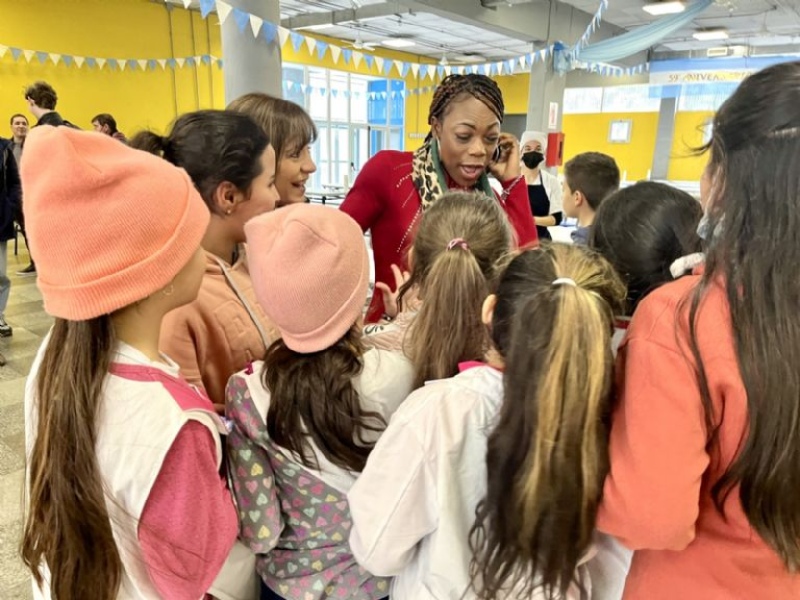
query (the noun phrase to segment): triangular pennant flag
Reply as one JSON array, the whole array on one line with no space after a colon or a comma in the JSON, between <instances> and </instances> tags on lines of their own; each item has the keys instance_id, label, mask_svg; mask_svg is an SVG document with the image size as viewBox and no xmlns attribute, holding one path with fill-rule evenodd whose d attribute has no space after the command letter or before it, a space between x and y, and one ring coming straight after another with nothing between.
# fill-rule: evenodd
<instances>
[{"instance_id":1,"label":"triangular pennant flag","mask_svg":"<svg viewBox=\"0 0 800 600\"><path fill-rule=\"evenodd\" d=\"M290 33L290 37L295 53L299 52L300 49L305 40L304 36L301 35L296 32L292 31Z\"/></svg>"},{"instance_id":2,"label":"triangular pennant flag","mask_svg":"<svg viewBox=\"0 0 800 600\"><path fill-rule=\"evenodd\" d=\"M195 66L196 64L195 58L193 57L187 57L186 60L186 65L189 66Z\"/></svg>"},{"instance_id":3,"label":"triangular pennant flag","mask_svg":"<svg viewBox=\"0 0 800 600\"><path fill-rule=\"evenodd\" d=\"M394 60L393 64L399 74L402 74L403 66L403 61L399 60Z\"/></svg>"},{"instance_id":4,"label":"triangular pennant flag","mask_svg":"<svg viewBox=\"0 0 800 600\"><path fill-rule=\"evenodd\" d=\"M411 66L411 70L414 77L418 77L419 76L420 68L420 64L416 63L412 63Z\"/></svg>"},{"instance_id":5,"label":"triangular pennant flag","mask_svg":"<svg viewBox=\"0 0 800 600\"><path fill-rule=\"evenodd\" d=\"M316 42L316 49L317 55L319 60L323 60L328 49L330 45L328 43L321 41Z\"/></svg>"},{"instance_id":6,"label":"triangular pennant flag","mask_svg":"<svg viewBox=\"0 0 800 600\"><path fill-rule=\"evenodd\" d=\"M250 21L250 14L238 8L233 8L232 10L234 19L240 32L244 32Z\"/></svg>"},{"instance_id":7,"label":"triangular pennant flag","mask_svg":"<svg viewBox=\"0 0 800 600\"><path fill-rule=\"evenodd\" d=\"M338 63L339 59L341 55L342 48L338 46L334 45L330 45L330 49L331 55L332 58L334 63Z\"/></svg>"},{"instance_id":8,"label":"triangular pennant flag","mask_svg":"<svg viewBox=\"0 0 800 600\"><path fill-rule=\"evenodd\" d=\"M343 49L342 52L342 56L346 65L349 65L352 59L353 53L354 52L350 49Z\"/></svg>"},{"instance_id":9,"label":"triangular pennant flag","mask_svg":"<svg viewBox=\"0 0 800 600\"><path fill-rule=\"evenodd\" d=\"M379 72L383 72L384 59L381 57L376 57L378 56L374 57L374 62Z\"/></svg>"},{"instance_id":10,"label":"triangular pennant flag","mask_svg":"<svg viewBox=\"0 0 800 600\"><path fill-rule=\"evenodd\" d=\"M211 60L211 56L207 54L201 56L201 62L206 65L210 64Z\"/></svg>"},{"instance_id":11,"label":"triangular pennant flag","mask_svg":"<svg viewBox=\"0 0 800 600\"><path fill-rule=\"evenodd\" d=\"M221 24L224 24L231 12L233 7L229 4L221 0L216 0L217 15Z\"/></svg>"},{"instance_id":12,"label":"triangular pennant flag","mask_svg":"<svg viewBox=\"0 0 800 600\"><path fill-rule=\"evenodd\" d=\"M258 37L262 27L264 20L256 15L250 14L249 16L249 20L252 31L254 37Z\"/></svg>"},{"instance_id":13,"label":"triangular pennant flag","mask_svg":"<svg viewBox=\"0 0 800 600\"><path fill-rule=\"evenodd\" d=\"M213 9L215 5L214 0L200 0L199 4L202 18L206 19Z\"/></svg>"},{"instance_id":14,"label":"triangular pennant flag","mask_svg":"<svg viewBox=\"0 0 800 600\"><path fill-rule=\"evenodd\" d=\"M62 55L57 53L49 53L49 57L55 65L59 65L58 64L62 57Z\"/></svg>"},{"instance_id":15,"label":"triangular pennant flag","mask_svg":"<svg viewBox=\"0 0 800 600\"><path fill-rule=\"evenodd\" d=\"M446 76L450 76L453 71L452 67L448 65L444 66L444 71Z\"/></svg>"},{"instance_id":16,"label":"triangular pennant flag","mask_svg":"<svg viewBox=\"0 0 800 600\"><path fill-rule=\"evenodd\" d=\"M23 53L27 62L30 62L35 53L33 50L23 49Z\"/></svg>"},{"instance_id":17,"label":"triangular pennant flag","mask_svg":"<svg viewBox=\"0 0 800 600\"><path fill-rule=\"evenodd\" d=\"M359 51L355 51L354 53L353 51L353 61L354 65L356 68L360 67L361 63L362 62L364 58L364 54L363 53Z\"/></svg>"},{"instance_id":18,"label":"triangular pennant flag","mask_svg":"<svg viewBox=\"0 0 800 600\"><path fill-rule=\"evenodd\" d=\"M331 91L331 93L332 97L337 98L339 94L339 90L335 88L334 87Z\"/></svg>"},{"instance_id":19,"label":"triangular pennant flag","mask_svg":"<svg viewBox=\"0 0 800 600\"><path fill-rule=\"evenodd\" d=\"M6 46L0 45L0 58L3 58L5 55L8 49L8 47Z\"/></svg>"},{"instance_id":20,"label":"triangular pennant flag","mask_svg":"<svg viewBox=\"0 0 800 600\"><path fill-rule=\"evenodd\" d=\"M405 79L410 69L410 63L406 62L402 62L401 76Z\"/></svg>"},{"instance_id":21,"label":"triangular pennant flag","mask_svg":"<svg viewBox=\"0 0 800 600\"><path fill-rule=\"evenodd\" d=\"M11 47L10 49L13 57L16 62L22 54L22 50L18 48Z\"/></svg>"},{"instance_id":22,"label":"triangular pennant flag","mask_svg":"<svg viewBox=\"0 0 800 600\"><path fill-rule=\"evenodd\" d=\"M445 69L443 65L439 65L436 70L438 77L441 78L444 76Z\"/></svg>"},{"instance_id":23,"label":"triangular pennant flag","mask_svg":"<svg viewBox=\"0 0 800 600\"><path fill-rule=\"evenodd\" d=\"M119 59L118 58L117 63L121 71L124 71L127 65L127 61L123 59Z\"/></svg>"},{"instance_id":24,"label":"triangular pennant flag","mask_svg":"<svg viewBox=\"0 0 800 600\"><path fill-rule=\"evenodd\" d=\"M288 39L291 31L283 27L278 27L278 35L281 47L285 46L286 42Z\"/></svg>"},{"instance_id":25,"label":"triangular pennant flag","mask_svg":"<svg viewBox=\"0 0 800 600\"><path fill-rule=\"evenodd\" d=\"M527 67L527 62L528 58L527 55L522 55L524 56L519 57L518 62L519 60L519 64L522 69L526 69Z\"/></svg>"},{"instance_id":26,"label":"triangular pennant flag","mask_svg":"<svg viewBox=\"0 0 800 600\"><path fill-rule=\"evenodd\" d=\"M305 41L309 51L309 53L313 55L315 49L317 45L317 43L316 39L309 36L305 37Z\"/></svg>"},{"instance_id":27,"label":"triangular pennant flag","mask_svg":"<svg viewBox=\"0 0 800 600\"><path fill-rule=\"evenodd\" d=\"M421 77L423 81L428 77L430 67L426 64L422 64L419 69L420 77Z\"/></svg>"},{"instance_id":28,"label":"triangular pennant flag","mask_svg":"<svg viewBox=\"0 0 800 600\"><path fill-rule=\"evenodd\" d=\"M507 65L507 69L510 74L513 74L515 69L515 62L513 59L509 59L506 63Z\"/></svg>"},{"instance_id":29,"label":"triangular pennant flag","mask_svg":"<svg viewBox=\"0 0 800 600\"><path fill-rule=\"evenodd\" d=\"M95 59L91 57L89 57L84 60L89 68L92 68L98 65Z\"/></svg>"},{"instance_id":30,"label":"triangular pennant flag","mask_svg":"<svg viewBox=\"0 0 800 600\"><path fill-rule=\"evenodd\" d=\"M224 63L223 59L219 58L217 59L216 60L216 64L218 68L223 68L223 63Z\"/></svg>"},{"instance_id":31,"label":"triangular pennant flag","mask_svg":"<svg viewBox=\"0 0 800 600\"><path fill-rule=\"evenodd\" d=\"M155 70L155 69L157 65L157 61L155 59L151 59L147 61L147 65L150 70Z\"/></svg>"},{"instance_id":32,"label":"triangular pennant flag","mask_svg":"<svg viewBox=\"0 0 800 600\"><path fill-rule=\"evenodd\" d=\"M166 64L172 69L174 69L176 66L176 60L173 58L169 58L171 59L167 59Z\"/></svg>"},{"instance_id":33,"label":"triangular pennant flag","mask_svg":"<svg viewBox=\"0 0 800 600\"><path fill-rule=\"evenodd\" d=\"M267 43L272 44L275 40L278 34L278 30L277 26L273 23L265 21L262 28L262 34Z\"/></svg>"},{"instance_id":34,"label":"triangular pennant flag","mask_svg":"<svg viewBox=\"0 0 800 600\"><path fill-rule=\"evenodd\" d=\"M101 69L103 69L105 67L106 63L107 62L105 58L97 58L96 61L97 66Z\"/></svg>"},{"instance_id":35,"label":"triangular pennant flag","mask_svg":"<svg viewBox=\"0 0 800 600\"><path fill-rule=\"evenodd\" d=\"M168 61L166 60L168 59L157 59L157 62L162 69L163 70L165 69Z\"/></svg>"},{"instance_id":36,"label":"triangular pennant flag","mask_svg":"<svg viewBox=\"0 0 800 600\"><path fill-rule=\"evenodd\" d=\"M43 64L45 63L48 57L48 53L41 51L36 51L36 56L40 63Z\"/></svg>"},{"instance_id":37,"label":"triangular pennant flag","mask_svg":"<svg viewBox=\"0 0 800 600\"><path fill-rule=\"evenodd\" d=\"M175 60L178 66L178 67L183 68L186 62L184 58L176 58Z\"/></svg>"},{"instance_id":38,"label":"triangular pennant flag","mask_svg":"<svg viewBox=\"0 0 800 600\"><path fill-rule=\"evenodd\" d=\"M63 61L65 65L69 67L73 64L74 60L72 56L70 55L64 55L63 57Z\"/></svg>"},{"instance_id":39,"label":"triangular pennant flag","mask_svg":"<svg viewBox=\"0 0 800 600\"><path fill-rule=\"evenodd\" d=\"M189 9L189 8L191 4L192 0L183 0L183 4L185 9Z\"/></svg>"},{"instance_id":40,"label":"triangular pennant flag","mask_svg":"<svg viewBox=\"0 0 800 600\"><path fill-rule=\"evenodd\" d=\"M108 67L112 70L119 67L119 65L116 59L108 59L107 61Z\"/></svg>"}]
</instances>

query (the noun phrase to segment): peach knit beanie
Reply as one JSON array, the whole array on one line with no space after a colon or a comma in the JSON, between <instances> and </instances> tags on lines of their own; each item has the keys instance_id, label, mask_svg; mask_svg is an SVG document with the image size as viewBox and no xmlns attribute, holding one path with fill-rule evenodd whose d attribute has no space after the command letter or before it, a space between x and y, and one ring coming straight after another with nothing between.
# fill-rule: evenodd
<instances>
[{"instance_id":1,"label":"peach knit beanie","mask_svg":"<svg viewBox=\"0 0 800 600\"><path fill-rule=\"evenodd\" d=\"M109 136L63 127L40 126L33 129L27 138L21 170L24 214L31 253L36 262L39 287L43 295L45 310L53 316L70 320L86 320L111 313L146 297L167 286L197 250L209 222L209 212L186 172L149 153L131 149Z\"/></svg>"},{"instance_id":2,"label":"peach knit beanie","mask_svg":"<svg viewBox=\"0 0 800 600\"><path fill-rule=\"evenodd\" d=\"M342 212L328 207L297 203L254 218L244 225L248 246L249 268L256 296L266 315L278 328L286 345L296 352L308 354L324 350L342 338L362 314L368 291L369 267L368 256L361 228L352 218Z\"/></svg>"}]
</instances>

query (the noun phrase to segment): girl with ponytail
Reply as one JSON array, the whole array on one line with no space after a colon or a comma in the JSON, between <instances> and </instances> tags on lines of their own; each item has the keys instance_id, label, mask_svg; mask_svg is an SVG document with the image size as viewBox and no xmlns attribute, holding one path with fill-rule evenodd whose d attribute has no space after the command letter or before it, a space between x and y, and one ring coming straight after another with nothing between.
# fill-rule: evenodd
<instances>
[{"instance_id":1,"label":"girl with ponytail","mask_svg":"<svg viewBox=\"0 0 800 600\"><path fill-rule=\"evenodd\" d=\"M607 469L606 422L612 391L611 337L615 312L621 311L625 289L609 264L583 247L547 245L540 249L523 252L512 259L501 276L494 295L487 296L481 306L482 321L492 334L483 362L463 362L454 378L433 382L412 394L402 405L369 458L366 469L349 495L354 524L350 542L357 559L374 574L395 576L392 600L454 598L542 597L558 598L591 585L580 565L589 558L596 511Z\"/></svg>"},{"instance_id":2,"label":"girl with ponytail","mask_svg":"<svg viewBox=\"0 0 800 600\"><path fill-rule=\"evenodd\" d=\"M450 191L426 212L410 252L411 275L400 291L400 302L413 291L419 300L419 310L409 323L401 345L415 366L415 387L422 387L426 381L450 377L457 374L459 362L482 359L489 343L486 330L480 320L480 308L496 279L499 260L510 251L513 241L509 224L499 205L484 195Z\"/></svg>"},{"instance_id":3,"label":"girl with ponytail","mask_svg":"<svg viewBox=\"0 0 800 600\"><path fill-rule=\"evenodd\" d=\"M154 153L187 171L211 213L211 220L202 244L206 260L206 271L197 300L169 314L163 327L161 348L177 362L188 381L203 388L220 410L225 400L225 387L229 377L252 361L261 359L277 333L258 305L249 274L244 246L244 224L255 216L274 210L277 201L275 152L266 134L249 116L228 111L204 110L183 115L174 124L168 136L163 137L150 132L142 132L133 138L130 146Z\"/></svg>"}]
</instances>

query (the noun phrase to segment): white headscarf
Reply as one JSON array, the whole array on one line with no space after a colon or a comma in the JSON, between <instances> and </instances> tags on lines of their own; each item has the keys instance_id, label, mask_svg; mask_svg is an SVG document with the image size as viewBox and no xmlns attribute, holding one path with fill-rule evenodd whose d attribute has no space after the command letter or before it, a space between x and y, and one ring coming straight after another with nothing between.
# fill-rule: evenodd
<instances>
[{"instance_id":1,"label":"white headscarf","mask_svg":"<svg viewBox=\"0 0 800 600\"><path fill-rule=\"evenodd\" d=\"M525 131L522 135L520 141L520 150L527 142L534 141L539 142L542 146L542 153L546 155L547 147L547 136L544 132L536 131Z\"/></svg>"}]
</instances>

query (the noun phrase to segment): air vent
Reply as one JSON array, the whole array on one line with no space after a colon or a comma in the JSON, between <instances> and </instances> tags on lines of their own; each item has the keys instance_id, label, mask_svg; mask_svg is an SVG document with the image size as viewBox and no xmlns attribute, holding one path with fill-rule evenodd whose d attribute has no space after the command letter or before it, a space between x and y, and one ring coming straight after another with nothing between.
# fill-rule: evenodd
<instances>
[{"instance_id":1,"label":"air vent","mask_svg":"<svg viewBox=\"0 0 800 600\"><path fill-rule=\"evenodd\" d=\"M727 57L729 53L729 49L726 47L715 47L707 49L707 57L711 58L720 57Z\"/></svg>"}]
</instances>

